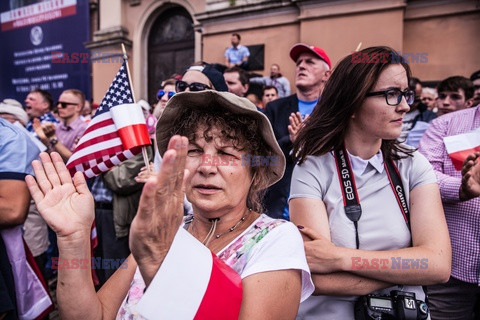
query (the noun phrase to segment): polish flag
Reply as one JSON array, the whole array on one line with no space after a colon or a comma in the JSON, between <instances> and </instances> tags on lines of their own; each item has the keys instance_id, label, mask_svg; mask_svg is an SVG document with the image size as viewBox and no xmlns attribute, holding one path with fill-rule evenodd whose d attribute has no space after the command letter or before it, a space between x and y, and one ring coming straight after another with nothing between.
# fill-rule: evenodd
<instances>
[{"instance_id":1,"label":"polish flag","mask_svg":"<svg viewBox=\"0 0 480 320\"><path fill-rule=\"evenodd\" d=\"M480 127L475 130L467 133L446 137L443 139L447 151L450 157L452 162L457 170L461 170L464 162L467 156L475 152L480 152Z\"/></svg>"},{"instance_id":2,"label":"polish flag","mask_svg":"<svg viewBox=\"0 0 480 320\"><path fill-rule=\"evenodd\" d=\"M130 83L126 59L114 79L96 112L76 146L75 150L67 162L67 166L72 176L78 171L82 171L87 178L93 177L109 170L113 167L141 152L142 147L151 144L145 120L141 106L133 102L133 93Z\"/></svg>"},{"instance_id":3,"label":"polish flag","mask_svg":"<svg viewBox=\"0 0 480 320\"><path fill-rule=\"evenodd\" d=\"M242 300L242 288L240 275L221 260L213 253L185 230L180 228L165 259L145 293L134 309L145 319L193 319L197 320L216 319L238 319Z\"/></svg>"}]
</instances>

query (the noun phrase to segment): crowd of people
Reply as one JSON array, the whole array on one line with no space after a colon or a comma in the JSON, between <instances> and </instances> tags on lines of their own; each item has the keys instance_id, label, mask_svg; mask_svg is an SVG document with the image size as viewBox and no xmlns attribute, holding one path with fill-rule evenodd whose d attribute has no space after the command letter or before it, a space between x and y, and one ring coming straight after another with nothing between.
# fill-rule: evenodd
<instances>
[{"instance_id":1,"label":"crowd of people","mask_svg":"<svg viewBox=\"0 0 480 320\"><path fill-rule=\"evenodd\" d=\"M81 172L71 177L65 165L98 108L78 89L64 90L55 103L50 93L37 88L28 93L23 104L7 97L0 105L0 319L48 318L54 304L48 292L56 287L57 307L63 319L195 318L250 319L380 319L390 313L396 319L480 319L480 138L470 143L459 159L454 161L447 139L480 131L480 69L467 78L455 75L442 80L433 88L424 86L391 47L377 46L361 50L362 55L390 57L385 61L358 63L350 53L334 66L324 48L297 42L288 53L295 66L294 88L280 72L280 64L272 63L268 77L249 74L249 48L240 44L241 36L233 32L223 65L195 62L183 73L162 81L154 102L141 102L152 143L146 156L139 154L87 181ZM103 268L59 268L58 261L94 261L90 258L123 262ZM91 245L92 225L96 228L98 246ZM204 261L212 270L204 280ZM260 96L250 88L261 85ZM218 286L221 294L208 292Z\"/></svg>"}]
</instances>

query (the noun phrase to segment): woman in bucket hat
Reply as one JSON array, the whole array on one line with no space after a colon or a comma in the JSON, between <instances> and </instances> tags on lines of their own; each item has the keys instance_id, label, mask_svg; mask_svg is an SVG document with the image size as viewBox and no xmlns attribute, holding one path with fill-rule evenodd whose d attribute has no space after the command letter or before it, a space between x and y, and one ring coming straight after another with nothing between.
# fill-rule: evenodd
<instances>
[{"instance_id":1,"label":"woman in bucket hat","mask_svg":"<svg viewBox=\"0 0 480 320\"><path fill-rule=\"evenodd\" d=\"M261 196L263 190L281 178L285 165L285 159L276 141L267 118L248 100L229 93L206 90L207 91L178 93L170 99L157 125L157 143L164 160L158 174L149 178L145 184L139 208L130 230L130 246L132 254L96 295L89 270L60 268L57 293L60 311L64 318L114 318L203 319L294 319L299 303L311 294L313 289L303 249L302 239L296 227L289 222L272 219L261 213ZM89 259L89 234L93 216L93 202L81 174L77 173L72 182L59 156L42 154L42 163L34 161L37 182L31 177L27 177L27 183L41 213L58 235L60 252L59 263L77 258ZM184 192L193 206L193 215L183 216L183 204Z\"/></svg>"}]
</instances>

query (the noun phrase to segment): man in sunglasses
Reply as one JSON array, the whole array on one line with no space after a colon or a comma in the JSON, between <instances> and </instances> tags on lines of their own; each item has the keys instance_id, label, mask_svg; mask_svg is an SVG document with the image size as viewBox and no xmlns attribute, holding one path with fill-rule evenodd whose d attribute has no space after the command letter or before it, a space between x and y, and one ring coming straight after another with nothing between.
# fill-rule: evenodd
<instances>
[{"instance_id":1,"label":"man in sunglasses","mask_svg":"<svg viewBox=\"0 0 480 320\"><path fill-rule=\"evenodd\" d=\"M62 92L57 103L58 113L61 122L57 125L50 123L41 124L38 122L34 122L33 126L41 141L48 147L50 151L55 151L59 153L65 162L67 161L74 151L76 144L83 134L88 124L82 120L80 115L85 103L85 95L80 90L74 89L69 89Z\"/></svg>"},{"instance_id":2,"label":"man in sunglasses","mask_svg":"<svg viewBox=\"0 0 480 320\"><path fill-rule=\"evenodd\" d=\"M162 82L162 87L157 93L157 99L158 101L153 111L153 114L157 120L161 115L169 99L176 93L175 84L177 80L172 78L166 80Z\"/></svg>"}]
</instances>

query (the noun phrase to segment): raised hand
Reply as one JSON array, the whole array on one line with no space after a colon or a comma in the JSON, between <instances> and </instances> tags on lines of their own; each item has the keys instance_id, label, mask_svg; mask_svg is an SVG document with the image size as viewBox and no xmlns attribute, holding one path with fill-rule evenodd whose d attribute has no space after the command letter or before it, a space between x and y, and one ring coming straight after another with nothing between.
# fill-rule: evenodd
<instances>
[{"instance_id":1,"label":"raised hand","mask_svg":"<svg viewBox=\"0 0 480 320\"><path fill-rule=\"evenodd\" d=\"M177 135L171 138L167 150L164 155L160 169L157 175L150 176L144 186L137 213L131 225L130 232L130 249L137 262L145 284L148 286L162 263L182 222L183 216L184 190L184 182L189 173L185 174L185 165L187 153L188 139Z\"/></svg>"},{"instance_id":2,"label":"raised hand","mask_svg":"<svg viewBox=\"0 0 480 320\"><path fill-rule=\"evenodd\" d=\"M30 175L25 178L27 185L41 215L47 223L56 233L59 238L73 236L78 232L90 231L94 217L94 201L92 196L87 187L85 179L82 173L77 172L72 180L71 176L59 154L55 152L49 154L42 152L40 156L41 161L35 160L31 163L35 173L36 179Z\"/></svg>"},{"instance_id":3,"label":"raised hand","mask_svg":"<svg viewBox=\"0 0 480 320\"><path fill-rule=\"evenodd\" d=\"M464 201L480 196L480 152L475 152L467 157L463 164L462 173L462 184L460 190L460 199Z\"/></svg>"},{"instance_id":4,"label":"raised hand","mask_svg":"<svg viewBox=\"0 0 480 320\"><path fill-rule=\"evenodd\" d=\"M50 122L46 122L42 124L42 128L44 132L48 139L54 136L55 134L56 127L54 123Z\"/></svg>"},{"instance_id":5,"label":"raised hand","mask_svg":"<svg viewBox=\"0 0 480 320\"><path fill-rule=\"evenodd\" d=\"M303 122L301 114L298 112L296 113L292 113L289 118L290 125L288 126L289 136L292 143L295 142L298 132L302 127L303 126ZM308 115L305 117L305 121L307 119Z\"/></svg>"}]
</instances>

